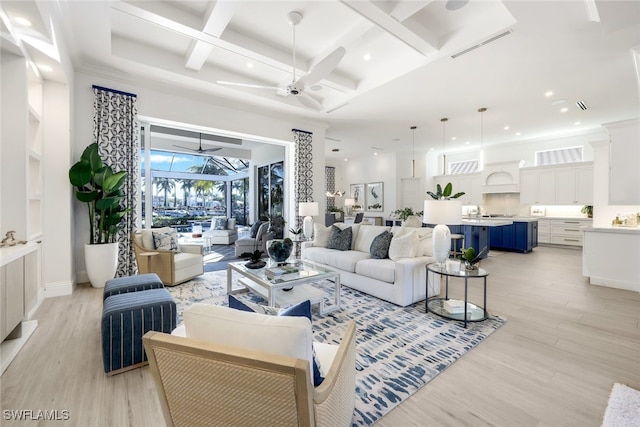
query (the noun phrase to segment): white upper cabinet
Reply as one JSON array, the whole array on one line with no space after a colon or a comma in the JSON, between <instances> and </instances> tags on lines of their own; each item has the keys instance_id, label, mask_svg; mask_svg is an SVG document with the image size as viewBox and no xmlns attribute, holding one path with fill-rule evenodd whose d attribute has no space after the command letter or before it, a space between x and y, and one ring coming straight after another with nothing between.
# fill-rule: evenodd
<instances>
[{"instance_id":1,"label":"white upper cabinet","mask_svg":"<svg viewBox=\"0 0 640 427\"><path fill-rule=\"evenodd\" d=\"M614 205L640 205L640 119L630 120L606 124L604 126L610 134L610 158L609 181L609 204Z\"/></svg>"},{"instance_id":2,"label":"white upper cabinet","mask_svg":"<svg viewBox=\"0 0 640 427\"><path fill-rule=\"evenodd\" d=\"M577 164L531 168L525 168L521 169L520 200L521 204L553 204L558 205L593 204L593 165L590 161Z\"/></svg>"}]
</instances>

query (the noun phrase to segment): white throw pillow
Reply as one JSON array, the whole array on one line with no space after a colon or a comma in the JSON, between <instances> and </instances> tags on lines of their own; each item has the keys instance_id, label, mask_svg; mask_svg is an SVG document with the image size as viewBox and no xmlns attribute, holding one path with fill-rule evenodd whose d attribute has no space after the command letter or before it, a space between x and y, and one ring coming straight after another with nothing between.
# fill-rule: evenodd
<instances>
[{"instance_id":1,"label":"white throw pillow","mask_svg":"<svg viewBox=\"0 0 640 427\"><path fill-rule=\"evenodd\" d=\"M314 223L314 236L313 247L327 247L331 230L331 226L327 227L323 225L318 223Z\"/></svg>"},{"instance_id":2,"label":"white throw pillow","mask_svg":"<svg viewBox=\"0 0 640 427\"><path fill-rule=\"evenodd\" d=\"M397 237L394 234L389 249L389 258L394 261L403 258L412 258L416 257L419 241L418 234L414 231Z\"/></svg>"},{"instance_id":3,"label":"white throw pillow","mask_svg":"<svg viewBox=\"0 0 640 427\"><path fill-rule=\"evenodd\" d=\"M432 243L432 229L424 227L422 228L416 229L417 235L418 233L419 243L418 248L416 256L433 256Z\"/></svg>"}]
</instances>

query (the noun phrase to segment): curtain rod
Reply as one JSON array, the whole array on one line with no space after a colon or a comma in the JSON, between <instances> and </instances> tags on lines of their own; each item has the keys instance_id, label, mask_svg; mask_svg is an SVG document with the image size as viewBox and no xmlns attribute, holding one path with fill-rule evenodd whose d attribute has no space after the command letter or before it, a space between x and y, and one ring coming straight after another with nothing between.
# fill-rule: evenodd
<instances>
[{"instance_id":1,"label":"curtain rod","mask_svg":"<svg viewBox=\"0 0 640 427\"><path fill-rule=\"evenodd\" d=\"M290 130L292 130L292 131L304 133L312 135L313 133L308 131L296 129L294 128Z\"/></svg>"},{"instance_id":2,"label":"curtain rod","mask_svg":"<svg viewBox=\"0 0 640 427\"><path fill-rule=\"evenodd\" d=\"M117 94L129 96L136 98L137 98L137 95L135 94L117 90L99 86L93 84L91 88L105 91L110 92Z\"/></svg>"}]
</instances>

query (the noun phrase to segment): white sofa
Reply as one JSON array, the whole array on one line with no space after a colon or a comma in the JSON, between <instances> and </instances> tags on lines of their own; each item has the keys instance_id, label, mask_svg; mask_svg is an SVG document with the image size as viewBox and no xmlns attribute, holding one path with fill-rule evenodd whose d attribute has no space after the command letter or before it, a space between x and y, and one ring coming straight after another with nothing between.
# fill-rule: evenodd
<instances>
[{"instance_id":1,"label":"white sofa","mask_svg":"<svg viewBox=\"0 0 640 427\"><path fill-rule=\"evenodd\" d=\"M314 240L302 243L302 258L308 262L339 272L341 284L401 306L405 306L426 299L426 265L435 261L432 255L431 228L393 226L394 227L359 224L352 225L336 223L334 225L342 229L352 227L351 250L343 251L327 248L328 236L331 227L325 227L319 224L314 224ZM393 234L390 256L394 259L372 259L370 249L373 239L386 230ZM433 287L429 294L440 292L438 284L432 276L430 283Z\"/></svg>"}]
</instances>

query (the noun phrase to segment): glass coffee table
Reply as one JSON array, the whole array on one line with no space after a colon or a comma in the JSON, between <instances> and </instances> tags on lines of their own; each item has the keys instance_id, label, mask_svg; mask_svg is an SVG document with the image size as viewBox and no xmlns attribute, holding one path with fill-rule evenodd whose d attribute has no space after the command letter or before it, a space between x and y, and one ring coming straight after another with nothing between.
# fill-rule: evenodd
<instances>
[{"instance_id":1,"label":"glass coffee table","mask_svg":"<svg viewBox=\"0 0 640 427\"><path fill-rule=\"evenodd\" d=\"M431 263L426 266L427 270L426 311L430 312L451 320L463 321L465 329L468 322L476 322L485 320L488 316L486 309L486 298L487 280L488 272L481 268L472 272L468 272L463 269L452 271L437 263ZM476 305L468 301L468 279L483 279L483 306ZM429 271L446 278L445 279L445 298L435 297L429 298ZM464 279L464 300L450 299L448 294L450 277ZM459 311L455 310L457 307Z\"/></svg>"},{"instance_id":2,"label":"glass coffee table","mask_svg":"<svg viewBox=\"0 0 640 427\"><path fill-rule=\"evenodd\" d=\"M289 275L283 280L279 278L269 279L265 274L266 269L275 268L276 264L268 260L265 267L258 269L250 269L245 266L246 261L229 263L227 269L227 294L234 294L248 290L264 298L269 306L276 306L283 307L293 305L308 299L312 305L317 305L319 314L323 315L340 309L340 274L334 271L325 270L298 260L293 261L287 265L298 267L298 272ZM333 297L325 290L313 285L321 280L328 280L334 282ZM234 273L240 275L238 282L242 287L233 289L233 279Z\"/></svg>"}]
</instances>

